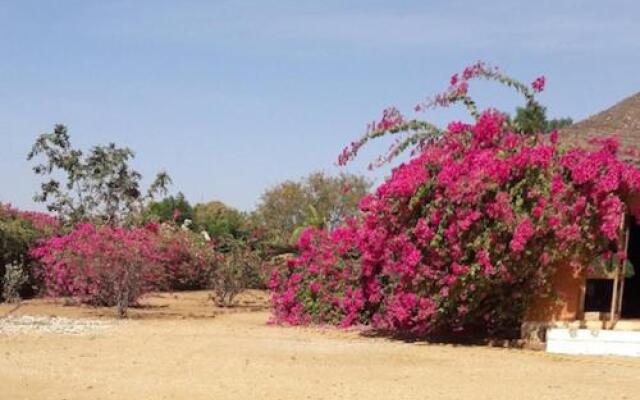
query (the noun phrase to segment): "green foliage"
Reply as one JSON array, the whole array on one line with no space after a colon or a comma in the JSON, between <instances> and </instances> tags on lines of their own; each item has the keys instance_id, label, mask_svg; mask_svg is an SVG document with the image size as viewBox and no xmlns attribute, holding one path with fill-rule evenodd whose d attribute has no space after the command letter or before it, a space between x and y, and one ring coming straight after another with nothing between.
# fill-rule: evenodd
<instances>
[{"instance_id":1,"label":"green foliage","mask_svg":"<svg viewBox=\"0 0 640 400\"><path fill-rule=\"evenodd\" d=\"M572 118L568 117L563 117L565 118L560 118L548 120L546 126L544 130L545 133L550 132L557 129L561 129L565 127L569 126L573 124L573 122Z\"/></svg>"},{"instance_id":2,"label":"green foliage","mask_svg":"<svg viewBox=\"0 0 640 400\"><path fill-rule=\"evenodd\" d=\"M211 201L211 202L200 204L196 204L193 210L193 218L194 228L204 230L213 238L239 238L245 235L246 231L246 216L241 212L234 208L230 207L219 201Z\"/></svg>"},{"instance_id":3,"label":"green foliage","mask_svg":"<svg viewBox=\"0 0 640 400\"><path fill-rule=\"evenodd\" d=\"M24 212L0 203L0 290L4 289L4 295L0 295L0 299L15 300L18 294L32 295L36 281L31 266L30 248L39 240L55 234L59 227L58 221L46 214L34 212Z\"/></svg>"},{"instance_id":4,"label":"green foliage","mask_svg":"<svg viewBox=\"0 0 640 400\"><path fill-rule=\"evenodd\" d=\"M186 219L193 221L194 215L193 208L183 194L180 192L175 196L170 196L158 201L153 201L149 203L145 210L145 220L150 220L160 222L174 222L179 225L183 224Z\"/></svg>"},{"instance_id":5,"label":"green foliage","mask_svg":"<svg viewBox=\"0 0 640 400\"><path fill-rule=\"evenodd\" d=\"M329 176L321 172L316 172L299 181L286 181L265 191L253 216L255 223L266 231L266 236L272 241L278 243L289 243L297 237L302 228L309 226L332 228L337 226L347 218L356 216L360 199L368 192L372 183L364 177L345 173L335 176Z\"/></svg>"},{"instance_id":6,"label":"green foliage","mask_svg":"<svg viewBox=\"0 0 640 400\"><path fill-rule=\"evenodd\" d=\"M300 237L304 230L310 227L321 229L325 228L325 220L323 216L319 213L313 205L309 205L308 209L308 213L307 222L305 226L299 226L295 228L290 238L289 243L297 243Z\"/></svg>"},{"instance_id":7,"label":"green foliage","mask_svg":"<svg viewBox=\"0 0 640 400\"><path fill-rule=\"evenodd\" d=\"M28 253L30 246L38 239L38 234L28 221L3 215L0 211L0 289L5 288L5 278L7 274L7 268L10 266L20 266L24 268L28 265ZM11 290L16 289L13 286ZM6 298L3 294L2 298Z\"/></svg>"},{"instance_id":8,"label":"green foliage","mask_svg":"<svg viewBox=\"0 0 640 400\"><path fill-rule=\"evenodd\" d=\"M262 196L259 204L253 215L256 224L263 228L270 240L282 243L287 243L294 232L298 228L306 225L307 209L308 199L306 195L304 185L300 182L287 181L267 190Z\"/></svg>"},{"instance_id":9,"label":"green foliage","mask_svg":"<svg viewBox=\"0 0 640 400\"><path fill-rule=\"evenodd\" d=\"M140 184L142 177L140 173L130 167L129 163L134 157L133 151L126 147L118 147L113 143L103 146L93 146L87 154L73 147L66 126L57 124L53 132L40 135L36 140L27 158L31 160L38 157L44 158L43 162L36 164L33 168L35 174L50 178L41 184L40 192L34 197L35 201L46 203L49 211L56 212L69 223L90 219L97 219L109 223L118 223L141 212L145 203L158 194L165 193L172 179L164 172L159 172L145 194L142 194ZM63 176L63 180L57 180L58 176Z\"/></svg>"},{"instance_id":10,"label":"green foliage","mask_svg":"<svg viewBox=\"0 0 640 400\"><path fill-rule=\"evenodd\" d=\"M548 133L556 129L560 129L572 124L572 118L566 118L554 119L548 120L546 114L546 108L536 101L534 100L530 100L525 107L518 107L516 110L516 114L512 121L517 131L528 134L539 133L539 132Z\"/></svg>"},{"instance_id":11,"label":"green foliage","mask_svg":"<svg viewBox=\"0 0 640 400\"><path fill-rule=\"evenodd\" d=\"M35 241L37 237L37 233L30 224L29 222L16 218L10 218L2 217L0 220L0 268L3 268L3 266L15 263L22 263L25 261L27 252L31 243Z\"/></svg>"}]
</instances>

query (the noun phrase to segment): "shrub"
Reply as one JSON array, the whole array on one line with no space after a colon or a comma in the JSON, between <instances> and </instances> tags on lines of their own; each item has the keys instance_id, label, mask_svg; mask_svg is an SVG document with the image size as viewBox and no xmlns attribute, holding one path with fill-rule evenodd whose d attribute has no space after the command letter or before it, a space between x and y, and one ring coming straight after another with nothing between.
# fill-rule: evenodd
<instances>
[{"instance_id":1,"label":"shrub","mask_svg":"<svg viewBox=\"0 0 640 400\"><path fill-rule=\"evenodd\" d=\"M410 132L408 139L400 141L383 160L388 160L413 144L419 145L411 159L393 170L392 174L376 191L361 202L361 221L352 240L360 255L358 267L344 267L342 258L334 254L344 239L326 233L317 235L320 245L307 245L301 237L301 252L284 274L273 281L273 300L276 321L292 323L323 322L346 325L362 322L390 332L423 335L461 333L507 334L518 328L524 313L534 295L550 291L549 278L557 268L590 268L592 259L625 258L619 240L621 221L627 211L640 215L628 205L631 196L640 190L640 171L618 159L618 146L614 139L595 140L591 149L582 149L558 143L557 132L548 136L519 134L509 123L505 115L492 109L479 113L467 93L469 79L480 77L494 79L514 87L532 103L534 95L528 87L478 63L452 78L452 88L426 105L446 105L459 101L467 105L475 119L474 123L452 122L443 131L423 121L408 121L395 109L388 110L368 134L341 155L340 162L346 162L368 139L388 133ZM342 296L356 292L349 314L340 303ZM534 81L533 92L542 90L543 80ZM335 296L312 295L327 292Z\"/></svg>"},{"instance_id":2,"label":"shrub","mask_svg":"<svg viewBox=\"0 0 640 400\"><path fill-rule=\"evenodd\" d=\"M217 267L213 272L210 283L214 293L214 299L217 304L224 307L231 306L235 297L243 290L254 286L258 283L262 281L259 270L263 262L256 252L252 249L249 243L243 241L228 239L220 246L224 248L219 260Z\"/></svg>"},{"instance_id":3,"label":"shrub","mask_svg":"<svg viewBox=\"0 0 640 400\"><path fill-rule=\"evenodd\" d=\"M53 235L61 228L58 220L44 213L22 211L5 204L0 204L0 287L10 286L6 289L13 295L31 295L38 290L38 283L33 273L32 261L28 251L39 240ZM9 282L5 281L6 276L15 277L19 276L23 278ZM11 272L5 269L11 265Z\"/></svg>"},{"instance_id":4,"label":"shrub","mask_svg":"<svg viewBox=\"0 0 640 400\"><path fill-rule=\"evenodd\" d=\"M135 304L141 295L152 290L191 290L211 288L214 281L225 274L217 271L223 259L212 243L203 236L171 224L153 224L133 228L79 224L68 234L43 241L31 251L31 255L37 260L40 266L40 274L48 295L56 297L71 297L80 302L98 306L117 306L119 315L124 316L129 305ZM237 279L240 284L245 284L247 273L243 272Z\"/></svg>"},{"instance_id":5,"label":"shrub","mask_svg":"<svg viewBox=\"0 0 640 400\"><path fill-rule=\"evenodd\" d=\"M164 272L161 265L154 258L155 244L153 238L155 234L146 228L131 229L108 226L99 227L89 224L78 224L72 232L64 236L51 238L32 250L32 254L42 265L42 273L47 293L52 296L67 296L92 305L117 306L118 316L125 316L129 304L134 304L143 293L161 286L164 279Z\"/></svg>"},{"instance_id":6,"label":"shrub","mask_svg":"<svg viewBox=\"0 0 640 400\"><path fill-rule=\"evenodd\" d=\"M150 224L149 228L156 234L152 236L154 250L151 255L153 262L162 266L164 271L164 288L171 290L193 290L209 288L213 272L219 264L220 256L215 250L212 243L200 234L178 227L174 224Z\"/></svg>"},{"instance_id":7,"label":"shrub","mask_svg":"<svg viewBox=\"0 0 640 400\"><path fill-rule=\"evenodd\" d=\"M14 264L10 264L5 266L2 296L7 302L15 302L20 300L20 289L27 283L29 278L24 269L21 265Z\"/></svg>"},{"instance_id":8,"label":"shrub","mask_svg":"<svg viewBox=\"0 0 640 400\"><path fill-rule=\"evenodd\" d=\"M357 250L357 230L349 226L335 229L332 233L322 229L309 228L302 232L298 242L298 256L290 259L285 263L274 269L269 284L269 289L274 293L271 299L275 320L291 324L312 323L327 323L345 326L368 321L362 305L364 298L360 283L361 273Z\"/></svg>"}]
</instances>

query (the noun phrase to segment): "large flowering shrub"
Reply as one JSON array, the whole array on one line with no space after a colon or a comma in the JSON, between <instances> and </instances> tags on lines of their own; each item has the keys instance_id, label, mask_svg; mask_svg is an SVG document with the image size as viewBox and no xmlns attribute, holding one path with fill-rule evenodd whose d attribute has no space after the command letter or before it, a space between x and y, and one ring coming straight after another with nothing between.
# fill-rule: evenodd
<instances>
[{"instance_id":1,"label":"large flowering shrub","mask_svg":"<svg viewBox=\"0 0 640 400\"><path fill-rule=\"evenodd\" d=\"M196 234L173 226L153 224L142 227L133 228L79 224L69 234L51 238L41 243L31 251L32 256L38 260L47 294L56 297L71 297L81 302L94 305L117 306L120 314L124 315L129 304L134 304L141 295L148 291L168 289L174 290L207 288L219 257L215 252L212 245Z\"/></svg>"},{"instance_id":2,"label":"large flowering shrub","mask_svg":"<svg viewBox=\"0 0 640 400\"><path fill-rule=\"evenodd\" d=\"M155 246L149 231L143 228L130 229L110 226L97 226L90 224L79 224L67 235L51 238L32 250L32 255L37 258L42 265L42 273L48 295L73 297L80 301L95 305L118 306L119 314L124 315L129 304L135 303L141 294L155 288L162 283L164 278L161 266L153 261Z\"/></svg>"},{"instance_id":3,"label":"large flowering shrub","mask_svg":"<svg viewBox=\"0 0 640 400\"><path fill-rule=\"evenodd\" d=\"M275 273L271 283L275 320L295 324L313 322L350 324L365 323L390 332L424 335L461 331L497 334L517 328L533 296L550 291L549 279L556 268L590 268L592 259L616 257L619 261L625 254L617 254L621 221L626 212L639 213L630 206L632 196L640 191L640 171L618 159L618 143L613 139L597 140L589 150L560 144L556 132L548 136L519 134L504 114L492 109L479 112L467 93L469 80L480 77L497 80L517 89L532 103L534 93L543 89L544 79L537 79L529 88L482 64L477 64L452 77L450 89L416 109L459 102L466 104L475 120L470 123L452 122L443 130L422 121L408 121L395 109L387 110L379 123L373 124L367 135L344 151L339 160L346 163L368 139L388 133L411 133L396 144L383 160L388 160L406 148L415 145L413 158L393 170L392 174L376 191L361 202L361 220L358 227L350 229L347 240L341 233L309 232L300 240L300 253L285 269Z\"/></svg>"}]
</instances>

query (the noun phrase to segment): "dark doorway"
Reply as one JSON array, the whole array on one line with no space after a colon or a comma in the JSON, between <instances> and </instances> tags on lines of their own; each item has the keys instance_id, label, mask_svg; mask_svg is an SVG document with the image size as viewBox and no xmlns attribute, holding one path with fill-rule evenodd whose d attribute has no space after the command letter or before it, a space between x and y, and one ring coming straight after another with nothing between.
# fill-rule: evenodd
<instances>
[{"instance_id":1,"label":"dark doorway","mask_svg":"<svg viewBox=\"0 0 640 400\"><path fill-rule=\"evenodd\" d=\"M640 318L640 226L636 223L635 218L629 218L629 237L627 255L628 259L633 266L633 276L625 278L623 295L622 299L621 318Z\"/></svg>"},{"instance_id":2,"label":"dark doorway","mask_svg":"<svg viewBox=\"0 0 640 400\"><path fill-rule=\"evenodd\" d=\"M588 279L586 283L586 287L584 307L584 312L597 312L606 313L610 312L613 292L613 280L609 279Z\"/></svg>"}]
</instances>

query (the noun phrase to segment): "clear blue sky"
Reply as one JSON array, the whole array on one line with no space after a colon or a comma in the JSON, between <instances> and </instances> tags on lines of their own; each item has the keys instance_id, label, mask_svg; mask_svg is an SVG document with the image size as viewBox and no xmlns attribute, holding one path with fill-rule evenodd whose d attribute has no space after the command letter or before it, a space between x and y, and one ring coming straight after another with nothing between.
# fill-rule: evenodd
<instances>
[{"instance_id":1,"label":"clear blue sky","mask_svg":"<svg viewBox=\"0 0 640 400\"><path fill-rule=\"evenodd\" d=\"M42 209L31 201L39 182L24 157L37 134L51 130L55 122L68 124L73 141L80 147L112 141L133 148L137 154L135 166L147 175L164 167L174 178L173 191L182 190L192 202L217 199L244 210L252 209L263 189L287 178L297 178L319 168L335 174L335 160L343 145L361 134L365 125L390 104L408 110L419 100L444 88L451 73L481 58L528 82L541 74L547 75L547 89L541 98L552 116L569 116L580 120L640 90L640 2L634 1L288 1L107 1L56 1L0 0L0 200L25 208ZM519 103L508 90L476 85L482 105L511 109ZM347 169L352 172L366 172L364 167L384 145L380 144ZM424 115L439 123L459 114L452 111Z\"/></svg>"}]
</instances>

